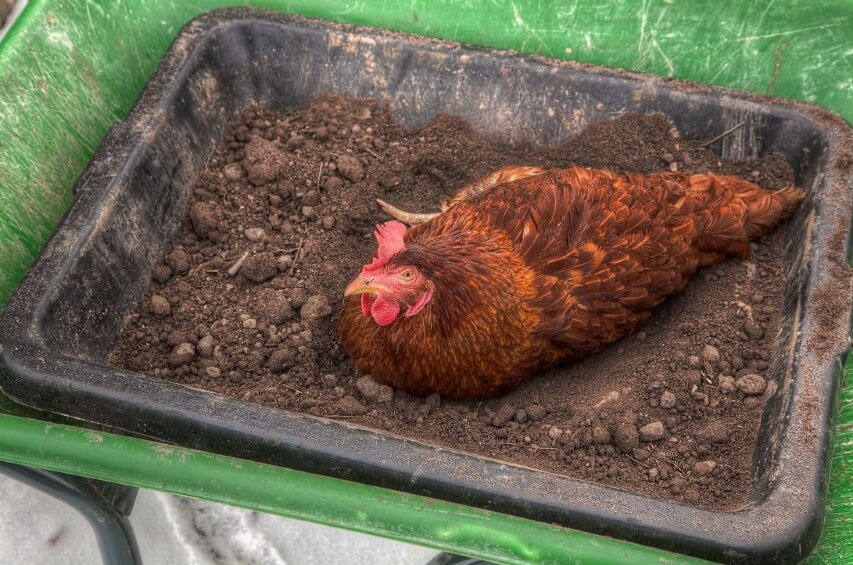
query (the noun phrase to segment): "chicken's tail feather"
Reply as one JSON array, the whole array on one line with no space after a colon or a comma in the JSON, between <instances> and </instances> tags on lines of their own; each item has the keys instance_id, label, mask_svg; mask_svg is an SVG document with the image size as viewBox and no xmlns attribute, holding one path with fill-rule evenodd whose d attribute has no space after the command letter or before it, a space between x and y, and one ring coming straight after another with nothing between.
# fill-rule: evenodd
<instances>
[{"instance_id":1,"label":"chicken's tail feather","mask_svg":"<svg viewBox=\"0 0 853 565\"><path fill-rule=\"evenodd\" d=\"M805 193L793 186L774 191L768 191L746 180L732 176L708 175L691 175L688 190L703 204L694 212L700 235L698 241L699 262L703 265L716 262L724 256L749 257L749 240L765 235L774 229L781 221L794 213L805 198ZM716 208L716 213L704 207Z\"/></svg>"},{"instance_id":2,"label":"chicken's tail feather","mask_svg":"<svg viewBox=\"0 0 853 565\"><path fill-rule=\"evenodd\" d=\"M805 198L805 192L794 187L787 187L774 191L764 190L752 184L738 179L740 183L750 185L743 190L735 193L744 200L747 207L744 229L749 239L760 237L770 232L783 220L793 215Z\"/></svg>"}]
</instances>

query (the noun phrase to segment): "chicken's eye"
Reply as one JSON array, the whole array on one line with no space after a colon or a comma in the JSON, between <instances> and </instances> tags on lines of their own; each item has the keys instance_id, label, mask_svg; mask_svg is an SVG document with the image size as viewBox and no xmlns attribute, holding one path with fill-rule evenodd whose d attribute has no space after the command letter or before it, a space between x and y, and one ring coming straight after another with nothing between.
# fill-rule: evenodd
<instances>
[{"instance_id":1,"label":"chicken's eye","mask_svg":"<svg viewBox=\"0 0 853 565\"><path fill-rule=\"evenodd\" d=\"M413 270L411 269L406 269L399 274L399 278L404 282L409 282L414 279L415 274Z\"/></svg>"}]
</instances>

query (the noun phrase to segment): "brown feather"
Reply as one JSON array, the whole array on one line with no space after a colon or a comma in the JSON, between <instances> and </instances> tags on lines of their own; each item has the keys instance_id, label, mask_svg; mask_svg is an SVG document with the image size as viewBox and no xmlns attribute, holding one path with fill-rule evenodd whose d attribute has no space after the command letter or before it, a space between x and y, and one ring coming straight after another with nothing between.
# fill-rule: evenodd
<instances>
[{"instance_id":1,"label":"brown feather","mask_svg":"<svg viewBox=\"0 0 853 565\"><path fill-rule=\"evenodd\" d=\"M508 167L462 188L446 205L445 213L405 233L405 249L390 260L393 264L417 266L436 289L431 304L412 318L401 317L385 328L362 314L357 300L347 300L339 321L343 344L360 370L382 382L419 394L437 392L453 399L495 394L548 367L593 353L633 331L667 296L682 291L691 275L701 266L723 261L727 256L747 258L749 239L766 233L795 211L805 194L793 187L770 193L740 178L707 174L664 173L644 176L578 168L545 171L535 167Z\"/></svg>"}]
</instances>

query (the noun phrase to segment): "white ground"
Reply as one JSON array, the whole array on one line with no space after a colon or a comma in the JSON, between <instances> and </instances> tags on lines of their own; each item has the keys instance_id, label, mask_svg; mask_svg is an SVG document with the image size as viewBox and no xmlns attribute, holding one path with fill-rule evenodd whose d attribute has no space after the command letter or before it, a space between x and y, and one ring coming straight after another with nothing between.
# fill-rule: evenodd
<instances>
[{"instance_id":1,"label":"white ground","mask_svg":"<svg viewBox=\"0 0 853 565\"><path fill-rule=\"evenodd\" d=\"M140 491L131 518L145 565L360 565L423 565L438 553L433 550L342 530L249 511L228 506L174 496L152 491ZM97 565L100 560L94 536L87 522L71 508L40 492L0 474L0 565Z\"/></svg>"}]
</instances>

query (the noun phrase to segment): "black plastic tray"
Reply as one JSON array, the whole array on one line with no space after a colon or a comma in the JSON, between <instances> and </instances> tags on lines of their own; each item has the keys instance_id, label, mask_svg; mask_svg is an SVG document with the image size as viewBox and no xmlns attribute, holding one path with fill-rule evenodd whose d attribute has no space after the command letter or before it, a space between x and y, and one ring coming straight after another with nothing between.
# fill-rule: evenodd
<instances>
[{"instance_id":1,"label":"black plastic tray","mask_svg":"<svg viewBox=\"0 0 853 565\"><path fill-rule=\"evenodd\" d=\"M827 293L853 294L845 262L851 214L851 130L843 120L817 107L652 77L477 48L380 31L244 10L212 12L186 25L126 120L114 126L77 185L78 199L1 316L2 391L20 403L182 445L444 499L733 563L797 561L814 546L821 528L838 379L847 344L850 308L828 312L818 306ZM785 155L810 197L794 219L784 257L788 275L782 324L767 377L778 387L766 405L755 461L751 503L737 512L713 512L440 448L336 422L266 408L107 366L105 362L125 315L142 292L152 268L167 253L184 213L188 194L211 149L246 105L260 103L278 112L298 108L324 93L388 99L395 118L415 128L442 111L462 116L480 131L503 142L562 143L589 123L628 111L665 112L688 138L710 139L738 122L746 124L716 145L725 157L742 158L778 151Z\"/></svg>"}]
</instances>

